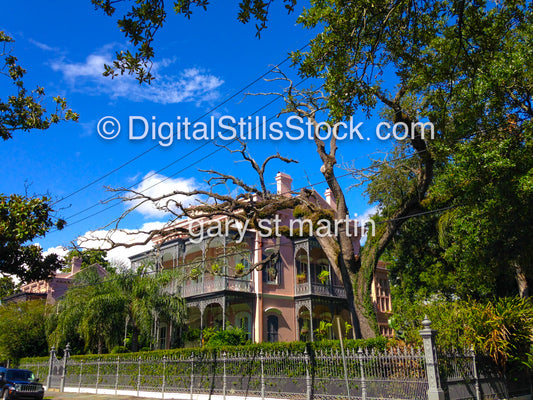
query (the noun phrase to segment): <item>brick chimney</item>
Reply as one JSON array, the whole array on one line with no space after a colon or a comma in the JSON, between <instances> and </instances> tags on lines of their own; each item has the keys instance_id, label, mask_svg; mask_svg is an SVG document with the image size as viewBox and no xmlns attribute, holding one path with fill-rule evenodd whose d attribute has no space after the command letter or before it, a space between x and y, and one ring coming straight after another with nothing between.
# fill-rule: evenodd
<instances>
[{"instance_id":1,"label":"brick chimney","mask_svg":"<svg viewBox=\"0 0 533 400\"><path fill-rule=\"evenodd\" d=\"M283 195L287 197L291 197L291 189L292 179L290 175L280 172L279 171L277 175L276 175L275 179L277 183L277 194L279 194Z\"/></svg>"},{"instance_id":2,"label":"brick chimney","mask_svg":"<svg viewBox=\"0 0 533 400\"><path fill-rule=\"evenodd\" d=\"M82 258L80 257L73 257L71 263L71 274L74 274L80 271L81 269L82 262Z\"/></svg>"},{"instance_id":3,"label":"brick chimney","mask_svg":"<svg viewBox=\"0 0 533 400\"><path fill-rule=\"evenodd\" d=\"M325 199L328 204L334 209L336 209L336 200L330 188L327 188L325 192Z\"/></svg>"}]
</instances>

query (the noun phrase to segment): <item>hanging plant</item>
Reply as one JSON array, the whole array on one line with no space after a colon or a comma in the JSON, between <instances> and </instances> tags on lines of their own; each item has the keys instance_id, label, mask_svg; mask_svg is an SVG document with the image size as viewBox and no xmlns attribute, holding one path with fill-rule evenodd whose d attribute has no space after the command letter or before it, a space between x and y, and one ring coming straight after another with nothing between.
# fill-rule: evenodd
<instances>
[{"instance_id":1,"label":"hanging plant","mask_svg":"<svg viewBox=\"0 0 533 400\"><path fill-rule=\"evenodd\" d=\"M190 278L194 280L198 279L198 278L202 273L201 269L198 267L193 267L190 271Z\"/></svg>"},{"instance_id":2,"label":"hanging plant","mask_svg":"<svg viewBox=\"0 0 533 400\"><path fill-rule=\"evenodd\" d=\"M330 275L329 271L327 270L323 270L319 273L318 278L322 284L324 284L328 282Z\"/></svg>"},{"instance_id":3,"label":"hanging plant","mask_svg":"<svg viewBox=\"0 0 533 400\"><path fill-rule=\"evenodd\" d=\"M221 266L217 263L215 263L211 265L211 272L215 275L216 275L220 274L221 270Z\"/></svg>"},{"instance_id":4,"label":"hanging plant","mask_svg":"<svg viewBox=\"0 0 533 400\"><path fill-rule=\"evenodd\" d=\"M302 273L296 275L297 281L297 283L305 283L307 280L306 275L303 271Z\"/></svg>"},{"instance_id":5,"label":"hanging plant","mask_svg":"<svg viewBox=\"0 0 533 400\"><path fill-rule=\"evenodd\" d=\"M300 333L303 335L305 335L309 333L309 320L304 320L302 328Z\"/></svg>"},{"instance_id":6,"label":"hanging plant","mask_svg":"<svg viewBox=\"0 0 533 400\"><path fill-rule=\"evenodd\" d=\"M323 321L323 320L319 322L319 326L318 328L314 330L316 340L324 340L328 338L329 333L331 326L332 328L332 324L331 322Z\"/></svg>"},{"instance_id":7,"label":"hanging plant","mask_svg":"<svg viewBox=\"0 0 533 400\"><path fill-rule=\"evenodd\" d=\"M237 276L241 276L244 272L245 268L244 264L240 263L237 263L235 267L235 271Z\"/></svg>"}]
</instances>

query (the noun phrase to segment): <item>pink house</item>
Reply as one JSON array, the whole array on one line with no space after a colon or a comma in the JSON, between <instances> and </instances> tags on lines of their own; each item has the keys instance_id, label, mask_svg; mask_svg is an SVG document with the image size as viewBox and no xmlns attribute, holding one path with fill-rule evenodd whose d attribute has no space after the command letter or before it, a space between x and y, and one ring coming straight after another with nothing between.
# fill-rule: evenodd
<instances>
[{"instance_id":1,"label":"pink house","mask_svg":"<svg viewBox=\"0 0 533 400\"><path fill-rule=\"evenodd\" d=\"M82 259L78 257L73 257L71 265L71 271L64 273L56 273L51 279L33 282L23 285L20 289L22 293L13 296L22 295L33 295L40 294L43 298L46 297L46 303L55 304L58 299L65 294L72 282L75 276L81 269ZM103 277L107 273L104 268L98 264L94 264L90 267L96 268L99 275Z\"/></svg>"},{"instance_id":2,"label":"pink house","mask_svg":"<svg viewBox=\"0 0 533 400\"><path fill-rule=\"evenodd\" d=\"M304 340L314 340L321 322L331 323L340 320L344 336L346 325L350 320L345 291L340 279L333 270L324 252L314 237L300 238L287 238L282 235L278 261L274 264L264 265L261 270L246 271L249 266L264 259L277 248L275 238L262 237L257 231L247 230L242 241L238 242L227 236L219 236L198 241L186 236L176 237L159 244L157 252L148 251L130 258L134 267L149 263L161 269L178 269L184 271L185 281L168 290L176 291L186 300L188 311L188 329L202 330L207 327L225 328L229 325L244 328L253 342L268 342ZM373 295L381 333L385 335L393 334L386 325L390 309L390 295L387 270L381 263L374 281ZM178 333L166 321L156 321L159 325L155 331L157 347L167 349ZM292 177L281 172L276 175L277 193L291 196ZM315 193L316 201L324 208L335 209L336 203L329 188L323 197ZM291 210L283 210L277 214L283 226L288 226L296 220ZM337 330L330 327L322 336L333 338L338 336ZM358 254L360 235L353 235L354 249ZM188 227L189 221L183 220L177 223ZM212 218L208 222L215 223L219 218Z\"/></svg>"}]
</instances>

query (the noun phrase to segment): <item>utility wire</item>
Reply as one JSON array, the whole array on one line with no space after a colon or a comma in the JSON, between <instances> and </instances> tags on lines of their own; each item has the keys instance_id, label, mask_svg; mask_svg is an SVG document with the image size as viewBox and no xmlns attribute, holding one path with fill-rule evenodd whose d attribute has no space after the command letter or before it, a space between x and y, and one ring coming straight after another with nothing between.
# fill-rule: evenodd
<instances>
[{"instance_id":1,"label":"utility wire","mask_svg":"<svg viewBox=\"0 0 533 400\"><path fill-rule=\"evenodd\" d=\"M53 206L92 186L138 159L150 152L159 147L157 144L134 157L105 174L95 179L71 193L52 203ZM272 72L277 68L290 60L291 56L290 55L257 78L240 89L229 97L194 120L191 124L193 124L199 121L227 103ZM309 46L309 42L297 50L300 51Z\"/></svg>"},{"instance_id":2,"label":"utility wire","mask_svg":"<svg viewBox=\"0 0 533 400\"><path fill-rule=\"evenodd\" d=\"M126 190L131 189L137 185L141 184L143 181L160 173L179 162L206 146L215 142L216 140L212 139L206 142L192 150L185 155L177 159L156 171L146 176L125 188ZM218 148L217 150L212 152L207 156L193 162L184 168L173 174L144 189L143 191L150 189L182 172L191 167L199 162L204 160L223 148ZM66 218L68 220L85 212L103 203L113 200L116 197L113 195L78 212ZM276 98L267 103L253 113L255 114L279 100L279 98ZM235 142L237 139L233 139L227 143L229 145ZM268 119L267 121L271 121L275 116Z\"/></svg>"}]
</instances>

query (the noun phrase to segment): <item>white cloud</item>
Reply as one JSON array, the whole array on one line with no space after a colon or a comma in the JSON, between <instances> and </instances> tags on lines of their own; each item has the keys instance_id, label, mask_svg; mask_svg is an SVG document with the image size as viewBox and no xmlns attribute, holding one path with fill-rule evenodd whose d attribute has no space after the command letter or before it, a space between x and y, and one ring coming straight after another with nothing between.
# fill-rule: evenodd
<instances>
[{"instance_id":1,"label":"white cloud","mask_svg":"<svg viewBox=\"0 0 533 400\"><path fill-rule=\"evenodd\" d=\"M165 59L154 63L152 70L156 75L156 79L150 84L139 85L133 76L127 74L112 78L103 76L104 64L111 65L113 57L110 51L110 45L102 50L88 56L84 62L75 63L62 60L57 60L51 63L52 69L61 72L66 80L76 90L93 95L108 94L112 99L123 98L138 102L147 101L162 104L172 104L186 102L202 103L215 100L219 95L217 90L224 82L219 78L199 68L189 68L170 75L162 72L173 64L175 60Z\"/></svg>"},{"instance_id":2,"label":"white cloud","mask_svg":"<svg viewBox=\"0 0 533 400\"><path fill-rule=\"evenodd\" d=\"M364 224L366 221L370 220L370 218L379 212L379 208L375 205L364 211L364 213L360 216L355 217L360 224ZM367 237L367 233L366 233L361 237L360 244L363 245L366 243ZM370 229L372 229L371 226Z\"/></svg>"},{"instance_id":3,"label":"white cloud","mask_svg":"<svg viewBox=\"0 0 533 400\"><path fill-rule=\"evenodd\" d=\"M55 246L57 247L49 248L43 252L43 256L45 256L45 257L50 254L57 254L60 259L62 259L68 254L69 250L66 248L62 246Z\"/></svg>"},{"instance_id":4,"label":"white cloud","mask_svg":"<svg viewBox=\"0 0 533 400\"><path fill-rule=\"evenodd\" d=\"M48 45L30 38L29 41L29 42L33 44L42 50L47 51L59 51L59 49Z\"/></svg>"},{"instance_id":5,"label":"white cloud","mask_svg":"<svg viewBox=\"0 0 533 400\"><path fill-rule=\"evenodd\" d=\"M137 245L130 247L118 247L108 250L110 246L105 240L107 237L117 244L125 244L142 243L147 237L149 231L158 230L164 227L165 223L157 221L146 223L138 230L126 229L117 231L111 230L106 230L88 231L82 236L78 238L78 245L83 248L87 248L107 250L107 260L116 265L120 265L130 267L129 257L154 248L152 244Z\"/></svg>"},{"instance_id":6,"label":"white cloud","mask_svg":"<svg viewBox=\"0 0 533 400\"><path fill-rule=\"evenodd\" d=\"M73 63L71 64L57 61L52 63L52 69L62 72L64 76L70 83L74 83L79 78L84 78L88 77L100 79L101 75L104 70L104 64L110 64L110 60L107 56L92 54L87 57L85 63Z\"/></svg>"},{"instance_id":7,"label":"white cloud","mask_svg":"<svg viewBox=\"0 0 533 400\"><path fill-rule=\"evenodd\" d=\"M379 211L379 209L377 205L375 205L371 207L364 211L363 215L358 218L362 221L365 221L369 219L373 216L377 214Z\"/></svg>"},{"instance_id":8,"label":"white cloud","mask_svg":"<svg viewBox=\"0 0 533 400\"><path fill-rule=\"evenodd\" d=\"M136 192L140 192L144 195L154 198L161 197L176 191L189 192L201 188L194 178L185 179L179 178L172 179L156 173L152 171L145 175L141 183L133 189ZM154 204L153 202L145 202L141 204L136 199L129 202L128 207L137 206L136 211L147 217L153 217L160 218L169 214L159 209L155 205L164 206L170 200L180 203L186 206L192 205L196 199L195 197L188 197L184 195L173 195Z\"/></svg>"}]
</instances>

